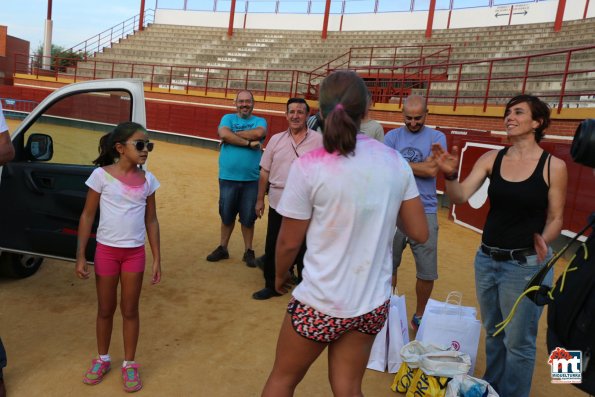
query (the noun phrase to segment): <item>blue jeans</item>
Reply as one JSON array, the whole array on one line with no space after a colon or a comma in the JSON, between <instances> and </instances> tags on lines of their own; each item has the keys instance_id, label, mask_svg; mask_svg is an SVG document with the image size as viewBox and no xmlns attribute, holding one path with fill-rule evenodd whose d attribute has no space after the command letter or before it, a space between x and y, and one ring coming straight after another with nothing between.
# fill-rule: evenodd
<instances>
[{"instance_id":1,"label":"blue jeans","mask_svg":"<svg viewBox=\"0 0 595 397\"><path fill-rule=\"evenodd\" d=\"M238 214L240 223L244 226L249 228L253 227L256 219L257 218L255 208L258 190L258 180L254 181L234 181L219 179L220 194L219 203L219 212L223 225L233 225Z\"/></svg>"},{"instance_id":2,"label":"blue jeans","mask_svg":"<svg viewBox=\"0 0 595 397\"><path fill-rule=\"evenodd\" d=\"M495 261L478 249L475 259L475 273L476 293L480 308L483 326L486 331L486 371L484 377L502 397L524 397L529 396L535 361L538 322L543 309L525 297L521 300L511 321L501 333L493 337L497 324L507 317L517 299L523 292L527 283L543 266L551 257L551 249L543 263L538 263L536 255L528 256L525 264L515 260L503 261ZM545 278L543 284L552 286L553 278L553 268Z\"/></svg>"}]
</instances>

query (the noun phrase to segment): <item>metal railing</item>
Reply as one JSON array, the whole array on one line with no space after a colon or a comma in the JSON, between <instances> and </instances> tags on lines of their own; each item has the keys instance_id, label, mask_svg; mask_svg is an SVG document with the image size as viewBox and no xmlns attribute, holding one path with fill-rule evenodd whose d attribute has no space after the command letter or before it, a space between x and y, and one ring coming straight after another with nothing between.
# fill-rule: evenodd
<instances>
[{"instance_id":1,"label":"metal railing","mask_svg":"<svg viewBox=\"0 0 595 397\"><path fill-rule=\"evenodd\" d=\"M462 105L483 106L484 113L490 105L501 105L514 94L530 92L538 95L556 107L559 113L563 107L581 102L588 103L595 95L595 45L529 55L460 62L449 62L450 48L435 48L430 52L412 59L382 56L356 55L362 48L354 49L310 72L286 69L257 69L130 63L91 59L84 61L52 58L53 70L42 69L39 57L31 57L20 54L15 55L15 72L56 79L69 78L75 81L101 78L134 77L143 79L147 88L207 95L211 93L227 94L242 89L252 90L255 95L287 97L298 96L316 100L318 85L327 74L338 69L354 69L365 79L377 102L402 104L403 99L412 92L426 96L431 104L452 105L453 110ZM380 60L388 61L389 65L377 65ZM380 50L367 48L378 55ZM428 51L426 46L419 51Z\"/></svg>"},{"instance_id":2,"label":"metal railing","mask_svg":"<svg viewBox=\"0 0 595 397\"><path fill-rule=\"evenodd\" d=\"M336 0L331 3L330 14L380 13L385 12L402 12L425 11L429 10L429 0L409 0L405 1L387 0ZM236 12L255 13L285 13L318 14L324 13L326 0L237 0L236 5ZM155 9L170 9L190 11L230 12L231 2L227 0L155 0ZM522 4L542 2L552 0L508 0L504 1L484 0L467 0L463 2L457 1L437 1L435 10L451 10L455 9L509 6L515 4Z\"/></svg>"},{"instance_id":3,"label":"metal railing","mask_svg":"<svg viewBox=\"0 0 595 397\"><path fill-rule=\"evenodd\" d=\"M103 48L111 46L112 43L122 38L124 38L138 30L140 14L134 16L113 26L98 34L82 42L75 45L67 51L71 51L74 53L81 53L85 57L89 56L102 51ZM144 13L143 26L145 27L154 22L155 12L153 9L146 9Z\"/></svg>"}]
</instances>

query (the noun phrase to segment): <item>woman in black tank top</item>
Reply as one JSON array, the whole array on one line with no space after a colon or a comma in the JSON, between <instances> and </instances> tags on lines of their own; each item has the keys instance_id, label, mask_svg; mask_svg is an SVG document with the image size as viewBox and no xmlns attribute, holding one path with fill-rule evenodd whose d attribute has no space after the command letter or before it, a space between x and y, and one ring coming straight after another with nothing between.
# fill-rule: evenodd
<instances>
[{"instance_id":1,"label":"woman in black tank top","mask_svg":"<svg viewBox=\"0 0 595 397\"><path fill-rule=\"evenodd\" d=\"M535 358L535 343L537 332L537 325L542 309L527 299L521 299L515 315L504 331L495 336L496 325L506 317L523 291L529 279L543 267L551 254L549 245L561 232L566 192L567 173L564 161L552 156L543 150L538 144L550 122L550 108L536 96L520 95L511 99L505 107L504 123L511 146L504 149L487 152L479 158L464 181L458 182L457 170L459 165L458 150L455 146L450 154L437 146L433 146L433 153L440 170L445 173L446 192L454 204L465 203L483 184L487 177L491 181L487 192L490 200L490 210L483 230L482 243L476 254L474 266L477 298L480 305L483 326L486 330L486 371L483 377L503 396L529 396ZM551 284L554 278L551 271L544 281Z\"/></svg>"}]
</instances>

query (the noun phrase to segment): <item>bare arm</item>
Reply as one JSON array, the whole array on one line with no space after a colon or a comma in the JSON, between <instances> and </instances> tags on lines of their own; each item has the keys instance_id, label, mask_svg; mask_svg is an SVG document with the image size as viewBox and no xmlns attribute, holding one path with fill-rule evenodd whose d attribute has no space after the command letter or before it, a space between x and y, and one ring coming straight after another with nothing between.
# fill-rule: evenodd
<instances>
[{"instance_id":1,"label":"bare arm","mask_svg":"<svg viewBox=\"0 0 595 397\"><path fill-rule=\"evenodd\" d=\"M257 128L249 130L238 131L236 134L245 139L252 140L250 141L256 140L260 141L259 140L263 139L266 135L266 129L262 127L257 127Z\"/></svg>"},{"instance_id":2,"label":"bare arm","mask_svg":"<svg viewBox=\"0 0 595 397\"><path fill-rule=\"evenodd\" d=\"M397 226L403 233L413 240L419 243L425 243L429 236L427 221L424 210L423 205L419 196L415 197L416 198L402 201L397 220Z\"/></svg>"},{"instance_id":3,"label":"bare arm","mask_svg":"<svg viewBox=\"0 0 595 397\"><path fill-rule=\"evenodd\" d=\"M145 214L145 224L153 258L152 273L152 284L158 284L161 280L161 266L160 243L160 233L159 224L156 212L156 204L155 193L154 193L147 197L147 202Z\"/></svg>"},{"instance_id":4,"label":"bare arm","mask_svg":"<svg viewBox=\"0 0 595 397\"><path fill-rule=\"evenodd\" d=\"M446 191L452 202L456 204L460 204L466 202L481 186L490 174L497 152L495 149L482 155L474 165L470 173L464 181L460 182L456 180L450 181L446 180ZM454 146L451 154L446 151L439 145L435 144L432 147L433 155L438 166L439 170L449 175L455 173L458 169L459 156L458 155L458 147Z\"/></svg>"},{"instance_id":5,"label":"bare arm","mask_svg":"<svg viewBox=\"0 0 595 397\"><path fill-rule=\"evenodd\" d=\"M88 267L85 254L93 223L99 203L100 198L100 194L89 187L84 208L80 217L78 229L76 259L75 272L77 277L85 279L89 277Z\"/></svg>"},{"instance_id":6,"label":"bare arm","mask_svg":"<svg viewBox=\"0 0 595 397\"><path fill-rule=\"evenodd\" d=\"M555 157L551 157L551 169L550 184L548 192L548 205L546 223L543 232L534 236L534 243L536 252L537 252L539 261L543 261L547 253L547 245L557 238L561 232L563 221L563 216L566 196L567 182L568 177L566 165L564 161Z\"/></svg>"},{"instance_id":7,"label":"bare arm","mask_svg":"<svg viewBox=\"0 0 595 397\"><path fill-rule=\"evenodd\" d=\"M8 131L4 132L0 132L0 166L4 165L13 159L15 155L14 147L13 146Z\"/></svg>"},{"instance_id":8,"label":"bare arm","mask_svg":"<svg viewBox=\"0 0 595 397\"><path fill-rule=\"evenodd\" d=\"M255 211L258 218L261 218L264 212L265 205L264 203L264 199L266 191L269 181L269 176L270 172L261 167L259 176L258 191L257 198L255 207Z\"/></svg>"},{"instance_id":9,"label":"bare arm","mask_svg":"<svg viewBox=\"0 0 595 397\"><path fill-rule=\"evenodd\" d=\"M277 292L283 294L287 292L286 284L289 278L288 272L296 257L304 241L310 220L300 220L291 218L283 217L283 219L277 240L275 261L276 265L276 273L275 288Z\"/></svg>"},{"instance_id":10,"label":"bare arm","mask_svg":"<svg viewBox=\"0 0 595 397\"><path fill-rule=\"evenodd\" d=\"M248 137L257 134L249 134L253 131L262 130L264 137L264 129L260 127L256 129L252 130L242 131L237 133L233 133L229 128L225 127L219 127L218 133L223 143L231 144L236 146L245 147L256 148L260 146L259 140L260 138L250 138Z\"/></svg>"},{"instance_id":11,"label":"bare arm","mask_svg":"<svg viewBox=\"0 0 595 397\"><path fill-rule=\"evenodd\" d=\"M439 171L438 166L434 160L433 156L429 156L425 161L416 163L409 163L412 169L414 175L418 177L431 178L435 177Z\"/></svg>"}]
</instances>

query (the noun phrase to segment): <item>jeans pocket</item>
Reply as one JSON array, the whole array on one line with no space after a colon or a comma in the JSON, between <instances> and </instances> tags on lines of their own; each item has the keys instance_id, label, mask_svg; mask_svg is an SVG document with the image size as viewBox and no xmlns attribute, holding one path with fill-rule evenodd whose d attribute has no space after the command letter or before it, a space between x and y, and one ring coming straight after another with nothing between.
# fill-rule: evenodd
<instances>
[{"instance_id":1,"label":"jeans pocket","mask_svg":"<svg viewBox=\"0 0 595 397\"><path fill-rule=\"evenodd\" d=\"M516 260L515 261L516 264L521 267L526 268L537 268L540 264L537 255L530 255L525 257L525 261L524 263L520 261Z\"/></svg>"}]
</instances>

